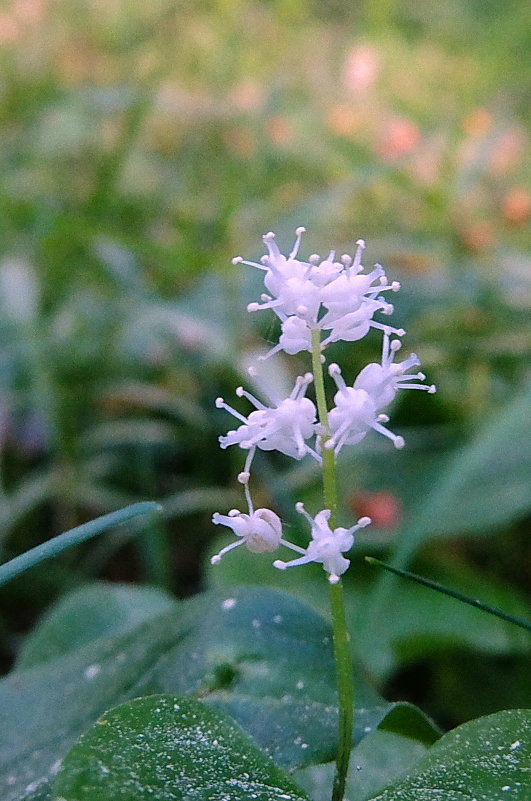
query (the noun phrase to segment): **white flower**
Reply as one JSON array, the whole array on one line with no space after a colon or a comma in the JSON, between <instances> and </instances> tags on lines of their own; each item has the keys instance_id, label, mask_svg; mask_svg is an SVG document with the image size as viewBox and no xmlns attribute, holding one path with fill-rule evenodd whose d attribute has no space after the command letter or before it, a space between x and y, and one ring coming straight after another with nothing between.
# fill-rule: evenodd
<instances>
[{"instance_id":1,"label":"white flower","mask_svg":"<svg viewBox=\"0 0 531 801\"><path fill-rule=\"evenodd\" d=\"M307 321L299 317L294 316L286 318L282 323L278 344L267 353L259 358L266 359L283 349L288 355L294 355L302 351L311 351L312 347L312 330Z\"/></svg>"},{"instance_id":2,"label":"white flower","mask_svg":"<svg viewBox=\"0 0 531 801\"><path fill-rule=\"evenodd\" d=\"M217 554L211 558L211 563L215 564L219 562L224 554L238 546L244 544L252 553L261 553L274 551L282 542L282 528L281 521L275 513L265 508L260 508L250 514L241 513L235 508L226 515L215 513L212 518L212 523L224 525L232 529L235 535L240 539L228 545Z\"/></svg>"},{"instance_id":3,"label":"white flower","mask_svg":"<svg viewBox=\"0 0 531 801\"><path fill-rule=\"evenodd\" d=\"M296 258L298 253L304 228L297 228L295 245L288 257L282 256L271 232L262 237L269 253L262 258L261 263L245 261L240 257L235 258L233 263L244 263L255 267L265 272L264 283L268 291L261 296L261 303L253 302L248 305L248 311L272 309L282 322L282 332L278 343L264 358L282 350L292 355L304 350L311 350L311 338L313 329L328 332L321 344L322 349L336 341L355 341L365 336L371 327L388 330L401 336L405 332L371 320L378 310L387 315L393 313L393 306L382 297L381 292L396 291L401 287L398 282L389 283L382 267L378 264L367 274L362 273L361 259L365 244L363 240L358 240L355 256L343 255L339 261L335 261L335 252L331 251L326 259L322 260L315 253L305 263Z\"/></svg>"},{"instance_id":4,"label":"white flower","mask_svg":"<svg viewBox=\"0 0 531 801\"><path fill-rule=\"evenodd\" d=\"M404 443L403 439L395 436L381 425L384 420L379 417L376 405L370 395L364 390L347 387L341 375L338 365L332 364L329 369L330 374L340 389L334 397L335 406L328 412L328 421L331 436L326 440L325 445L326 449L334 449L337 456L344 445L353 445L359 443L366 435L371 427L393 439L396 447L403 447Z\"/></svg>"},{"instance_id":5,"label":"white flower","mask_svg":"<svg viewBox=\"0 0 531 801\"><path fill-rule=\"evenodd\" d=\"M284 570L289 567L297 566L313 562L321 563L324 569L329 575L329 583L337 583L341 575L348 569L350 562L342 555L354 545L354 532L370 524L371 519L367 517L360 518L355 525L348 529L341 527L331 529L328 522L331 515L330 510L322 510L313 518L305 511L303 503L298 503L295 508L310 522L312 539L302 556L289 562L277 560L273 563L276 568Z\"/></svg>"},{"instance_id":6,"label":"white flower","mask_svg":"<svg viewBox=\"0 0 531 801\"><path fill-rule=\"evenodd\" d=\"M406 374L409 369L419 366L420 362L416 354L411 354L407 359L400 363L394 363L394 357L403 344L397 340L390 341L389 331L384 331L381 364L372 363L363 368L354 382L354 389L363 389L369 393L374 400L378 408L383 408L389 405L394 399L399 389L417 389L426 391L432 395L436 390L435 385L426 385L419 383L405 383L416 380L423 381L426 377L424 373Z\"/></svg>"},{"instance_id":7,"label":"white flower","mask_svg":"<svg viewBox=\"0 0 531 801\"><path fill-rule=\"evenodd\" d=\"M223 555L241 545L245 545L250 552L257 553L263 553L275 551L281 544L300 553L304 553L303 549L290 543L282 538L282 525L279 517L272 511L266 508L254 509L248 485L246 482L244 490L248 508L248 513L242 513L236 509L230 510L226 516L215 512L212 518L212 523L226 526L231 529L239 539L225 547L211 558L211 564L219 563Z\"/></svg>"},{"instance_id":8,"label":"white flower","mask_svg":"<svg viewBox=\"0 0 531 801\"><path fill-rule=\"evenodd\" d=\"M393 307L382 299L374 300L365 297L363 304L354 311L339 316L326 314L320 322L320 327L324 330L330 330L330 334L321 343L322 349L332 342L343 341L356 341L366 336L371 327L389 331L401 336L406 332L402 329L396 329L372 320L372 315L380 309L385 315L392 312Z\"/></svg>"},{"instance_id":9,"label":"white flower","mask_svg":"<svg viewBox=\"0 0 531 801\"><path fill-rule=\"evenodd\" d=\"M268 250L268 255L262 257L261 263L248 261L239 256L233 259L233 264L241 263L255 267L265 272L264 283L266 287L274 297L278 297L281 292L286 281L290 279L301 279L306 277L310 264L301 262L295 258L299 249L302 235L305 231L305 227L298 227L296 231L296 239L293 249L287 258L281 254L275 240L275 233L269 232L263 236L263 240Z\"/></svg>"},{"instance_id":10,"label":"white flower","mask_svg":"<svg viewBox=\"0 0 531 801\"><path fill-rule=\"evenodd\" d=\"M362 440L371 428L392 440L396 448L402 448L405 443L402 437L396 435L382 424L389 421L388 416L379 412L391 403L399 389L420 389L433 394L436 390L435 386L408 382L425 379L424 373L407 374L407 370L420 364L416 355L412 354L401 363L394 363L394 356L401 346L399 340L390 341L389 331L384 331L382 358L381 364L369 364L359 374L352 387L347 386L336 363L329 366L329 373L339 390L334 397L335 406L329 411L328 418L331 436L325 443L325 448L334 449L337 456L343 446L355 444Z\"/></svg>"},{"instance_id":11,"label":"white flower","mask_svg":"<svg viewBox=\"0 0 531 801\"><path fill-rule=\"evenodd\" d=\"M223 449L237 443L242 449L249 451L243 473L239 474L242 484L248 481L251 463L257 447L263 450L276 450L300 461L308 452L319 462L321 457L305 442L315 435L316 429L316 408L312 401L304 396L308 386L313 380L313 375L309 373L297 378L293 389L288 397L280 401L273 407L267 407L252 395L239 386L235 393L240 397L245 397L256 407L256 411L252 411L247 418L226 404L222 398L216 399L216 407L225 409L242 422L238 428L219 438L220 445Z\"/></svg>"}]
</instances>

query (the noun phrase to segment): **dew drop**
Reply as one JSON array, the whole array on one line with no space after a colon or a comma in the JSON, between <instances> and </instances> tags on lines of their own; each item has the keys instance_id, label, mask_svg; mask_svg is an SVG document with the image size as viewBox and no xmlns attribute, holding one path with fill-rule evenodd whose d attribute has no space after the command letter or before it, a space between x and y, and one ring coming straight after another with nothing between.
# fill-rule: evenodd
<instances>
[{"instance_id":1,"label":"dew drop","mask_svg":"<svg viewBox=\"0 0 531 801\"><path fill-rule=\"evenodd\" d=\"M101 665L95 664L87 667L84 672L84 675L87 680L91 680L97 676L101 671Z\"/></svg>"}]
</instances>

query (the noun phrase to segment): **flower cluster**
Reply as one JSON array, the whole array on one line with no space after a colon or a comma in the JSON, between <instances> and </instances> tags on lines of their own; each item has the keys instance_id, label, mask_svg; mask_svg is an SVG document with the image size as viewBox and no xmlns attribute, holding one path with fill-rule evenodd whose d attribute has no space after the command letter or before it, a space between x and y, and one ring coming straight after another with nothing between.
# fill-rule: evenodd
<instances>
[{"instance_id":1,"label":"flower cluster","mask_svg":"<svg viewBox=\"0 0 531 801\"><path fill-rule=\"evenodd\" d=\"M381 361L364 367L351 385L347 385L337 364L331 363L327 370L337 389L325 421L319 420L316 406L306 393L314 378L311 372L297 378L288 398L270 398L270 406L262 402L241 387L236 390L236 395L249 401L254 408L246 417L218 397L215 405L230 413L241 424L219 439L222 449L236 444L247 453L243 469L237 477L244 486L248 514L233 510L226 515L214 514L212 522L230 527L238 539L211 559L216 564L225 553L243 543L252 552L272 552L282 545L301 555L288 563L277 559L273 564L280 569L313 562L322 563L331 583L337 582L350 563L344 555L354 544L354 532L372 522L366 516L349 528L329 528L330 510L321 510L313 519L299 503L296 508L311 525L311 542L303 549L283 539L281 520L269 509L254 509L249 488L252 463L257 449L280 452L299 461L308 455L321 463L324 450L333 451L336 458L344 446L359 443L371 429L390 439L396 448L404 447L404 439L384 426L390 421L385 411L400 389L418 389L433 393L436 386L423 384L425 374L412 371L421 364L414 353L401 362L394 361L405 331L372 319L376 313L391 315L394 307L380 293L400 290L399 282L389 282L380 264L365 274L361 261L365 243L359 239L354 257L343 255L336 262L334 250L322 261L316 254L303 261L297 258L304 228L297 228L294 248L287 257L281 254L271 232L262 237L268 252L259 263L236 258L232 262L247 264L263 271L266 293L261 295L261 303L248 304L248 312L270 308L282 322L278 343L262 358L267 358L280 351L292 355L317 348L322 361L322 352L335 341L359 341L372 328L381 330L383 339Z\"/></svg>"},{"instance_id":2,"label":"flower cluster","mask_svg":"<svg viewBox=\"0 0 531 801\"><path fill-rule=\"evenodd\" d=\"M358 239L355 256L342 255L339 261L335 261L335 252L331 251L325 260L314 254L305 263L296 258L305 229L301 227L297 229L295 244L288 257L282 256L271 232L262 237L269 252L260 263L245 261L239 256L232 263L243 263L265 271L264 284L268 292L261 296L262 303L250 303L247 308L251 312L264 309L272 309L281 321L281 332L278 343L264 358L282 350L291 355L312 349L312 330L326 332L320 348L338 341L355 341L364 337L371 327L402 335L403 329L395 329L373 320L374 314L379 311L386 315L393 313L393 307L380 293L387 291L397 292L400 288L399 282L389 283L382 267L378 264L367 274L362 273L361 257L366 243Z\"/></svg>"}]
</instances>

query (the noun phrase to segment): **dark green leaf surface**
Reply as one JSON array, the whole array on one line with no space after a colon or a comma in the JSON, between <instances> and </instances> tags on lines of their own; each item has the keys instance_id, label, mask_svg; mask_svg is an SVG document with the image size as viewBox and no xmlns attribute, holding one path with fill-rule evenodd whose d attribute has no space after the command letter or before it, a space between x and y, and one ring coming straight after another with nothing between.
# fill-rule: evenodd
<instances>
[{"instance_id":1,"label":"dark green leaf surface","mask_svg":"<svg viewBox=\"0 0 531 801\"><path fill-rule=\"evenodd\" d=\"M360 742L352 753L346 789L346 798L355 801L367 801L374 793L382 790L388 785L405 776L426 753L427 749L425 745L394 733L377 730ZM295 772L295 780L309 794L313 801L330 801L330 789L332 785L335 767L334 763L312 766Z\"/></svg>"},{"instance_id":2,"label":"dark green leaf surface","mask_svg":"<svg viewBox=\"0 0 531 801\"><path fill-rule=\"evenodd\" d=\"M129 585L100 583L83 587L63 597L39 623L26 639L17 659L17 669L27 668L67 652L75 650L89 642L103 636L123 633L136 627L143 622L179 606L177 602L161 590L148 587L136 587Z\"/></svg>"},{"instance_id":3,"label":"dark green leaf surface","mask_svg":"<svg viewBox=\"0 0 531 801\"><path fill-rule=\"evenodd\" d=\"M450 649L465 649L490 655L529 654L531 643L529 633L480 610L434 591L390 575L391 582L397 582L392 589L392 615L388 614L389 605L382 595L379 615L371 614L371 597L362 598L353 606L354 624L361 642L360 653L371 671L384 678L400 664L407 664ZM512 587L493 580L487 582L479 571L466 568L439 569L431 569L430 575L433 579L520 617L529 617L531 611L522 594Z\"/></svg>"},{"instance_id":4,"label":"dark green leaf surface","mask_svg":"<svg viewBox=\"0 0 531 801\"><path fill-rule=\"evenodd\" d=\"M438 798L447 801L509 801L528 801L531 797L531 710L508 710L471 721L449 732L436 743L408 777L371 798L371 801L433 801Z\"/></svg>"},{"instance_id":5,"label":"dark green leaf surface","mask_svg":"<svg viewBox=\"0 0 531 801\"><path fill-rule=\"evenodd\" d=\"M57 778L56 793L59 801L107 801L111 798L124 801L183 801L188 798L197 801L246 801L251 798L260 801L303 801L308 797L273 762L262 754L253 742L231 723L226 717L194 700L163 695L141 698L128 702L106 713L79 741L67 755Z\"/></svg>"},{"instance_id":6,"label":"dark green leaf surface","mask_svg":"<svg viewBox=\"0 0 531 801\"><path fill-rule=\"evenodd\" d=\"M407 536L403 547L410 553L427 537L467 533L483 533L492 531L496 526L518 519L531 508L531 495L529 491L529 477L531 473L531 383L481 428L474 440L456 453L434 482L431 492L427 493L404 526Z\"/></svg>"},{"instance_id":7,"label":"dark green leaf surface","mask_svg":"<svg viewBox=\"0 0 531 801\"><path fill-rule=\"evenodd\" d=\"M176 605L176 611L159 616L117 636L116 631L30 669L16 671L0 682L0 798L4 801L19 801L28 785L48 779L70 746L106 710L134 697L163 693L194 695L230 715L247 731L264 751L283 767L291 768L330 760L334 757L337 719L330 627L317 613L293 598L272 590L248 587L235 590L230 594L210 593ZM356 739L360 739L378 727L406 731L409 737L431 744L439 735L415 706L388 703L359 678L356 690Z\"/></svg>"}]
</instances>

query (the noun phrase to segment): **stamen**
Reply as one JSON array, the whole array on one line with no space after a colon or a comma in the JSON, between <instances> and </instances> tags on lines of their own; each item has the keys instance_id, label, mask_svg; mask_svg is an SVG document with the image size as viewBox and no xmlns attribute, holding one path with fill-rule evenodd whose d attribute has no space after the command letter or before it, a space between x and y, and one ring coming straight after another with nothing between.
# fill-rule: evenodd
<instances>
[{"instance_id":1,"label":"stamen","mask_svg":"<svg viewBox=\"0 0 531 801\"><path fill-rule=\"evenodd\" d=\"M227 411L231 414L237 419L246 424L248 422L247 418L237 411L223 400L222 397L217 398L215 403L216 407L220 409L222 408ZM228 433L233 433L232 431Z\"/></svg>"},{"instance_id":2,"label":"stamen","mask_svg":"<svg viewBox=\"0 0 531 801\"><path fill-rule=\"evenodd\" d=\"M295 232L296 234L296 240L293 248L291 252L288 257L289 260L294 259L298 253L300 247L302 235L306 230L303 226L297 228Z\"/></svg>"},{"instance_id":3,"label":"stamen","mask_svg":"<svg viewBox=\"0 0 531 801\"><path fill-rule=\"evenodd\" d=\"M362 254L366 246L364 239L360 239L356 241L357 249L353 261L351 269L354 273L358 273L360 270Z\"/></svg>"},{"instance_id":4,"label":"stamen","mask_svg":"<svg viewBox=\"0 0 531 801\"><path fill-rule=\"evenodd\" d=\"M250 401L254 405L256 409L261 410L265 410L268 408L262 403L253 395L240 386L236 390L235 394L239 397L244 397Z\"/></svg>"},{"instance_id":5,"label":"stamen","mask_svg":"<svg viewBox=\"0 0 531 801\"><path fill-rule=\"evenodd\" d=\"M212 565L218 564L221 560L224 555L235 548L240 546L244 544L244 539L241 539L231 543L225 547L215 555L211 559L210 561Z\"/></svg>"}]
</instances>

